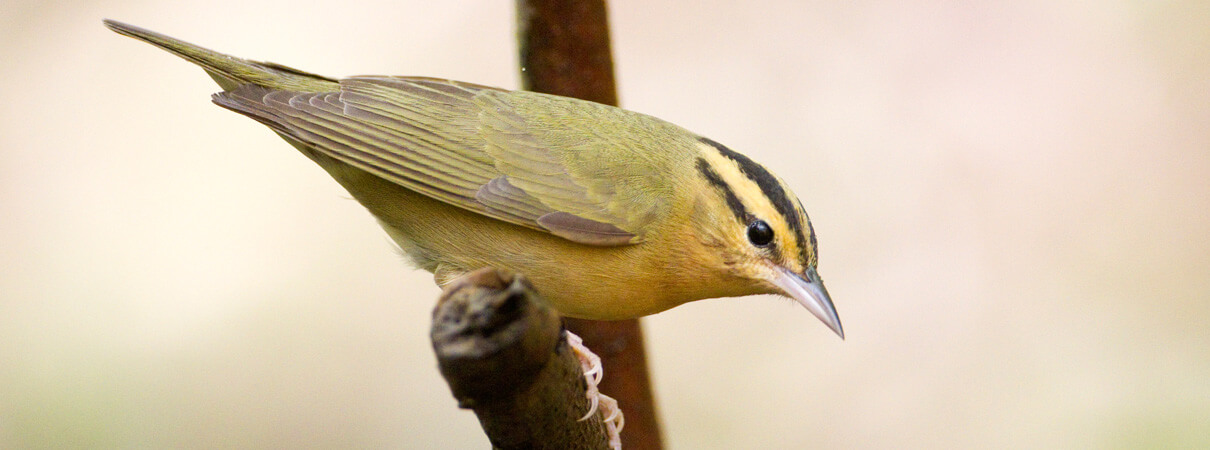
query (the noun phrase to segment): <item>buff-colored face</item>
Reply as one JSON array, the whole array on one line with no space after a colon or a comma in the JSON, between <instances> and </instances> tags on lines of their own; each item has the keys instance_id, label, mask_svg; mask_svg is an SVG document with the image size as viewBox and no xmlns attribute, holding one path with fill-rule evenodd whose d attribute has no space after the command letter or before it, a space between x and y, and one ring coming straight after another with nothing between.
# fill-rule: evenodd
<instances>
[{"instance_id":1,"label":"buff-colored face","mask_svg":"<svg viewBox=\"0 0 1210 450\"><path fill-rule=\"evenodd\" d=\"M817 259L815 233L798 199L783 182L762 166L714 141L702 138L699 147L701 155L696 163L698 173L723 201L714 203L726 205L726 213L720 214L718 228L711 235L723 242L718 248L725 266L737 276L762 282L772 292L778 292L799 302L843 338L843 331L833 305L816 270Z\"/></svg>"}]
</instances>

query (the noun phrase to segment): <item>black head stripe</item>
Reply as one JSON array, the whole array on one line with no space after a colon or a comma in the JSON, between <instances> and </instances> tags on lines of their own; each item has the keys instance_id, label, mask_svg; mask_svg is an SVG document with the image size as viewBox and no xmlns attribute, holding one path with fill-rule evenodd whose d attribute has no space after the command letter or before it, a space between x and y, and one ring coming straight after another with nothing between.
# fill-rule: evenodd
<instances>
[{"instance_id":1,"label":"black head stripe","mask_svg":"<svg viewBox=\"0 0 1210 450\"><path fill-rule=\"evenodd\" d=\"M803 217L807 218L806 222L807 224L810 247L812 251L808 261L808 266L813 266L817 261L818 253L817 238L811 222L804 207L802 206L801 201L797 201L797 206L800 211L802 211Z\"/></svg>"},{"instance_id":2,"label":"black head stripe","mask_svg":"<svg viewBox=\"0 0 1210 450\"><path fill-rule=\"evenodd\" d=\"M810 244L813 251L811 254L810 258L807 262L807 266L814 266L817 262L818 254L818 250L816 235L812 225L808 219L809 238Z\"/></svg>"},{"instance_id":3,"label":"black head stripe","mask_svg":"<svg viewBox=\"0 0 1210 450\"><path fill-rule=\"evenodd\" d=\"M735 162L743 175L755 183L777 211L785 219L788 226L797 237L801 261L805 265L808 261L807 252L804 241L803 224L798 212L779 181L762 166L744 155L733 151L719 143L704 137L699 137L700 141L713 147L725 157Z\"/></svg>"},{"instance_id":4,"label":"black head stripe","mask_svg":"<svg viewBox=\"0 0 1210 450\"><path fill-rule=\"evenodd\" d=\"M706 160L699 157L696 161L696 166L698 170L708 182L718 190L725 198L726 204L736 217L742 223L746 223L748 214L743 204L729 185L724 182L717 172L716 173Z\"/></svg>"}]
</instances>

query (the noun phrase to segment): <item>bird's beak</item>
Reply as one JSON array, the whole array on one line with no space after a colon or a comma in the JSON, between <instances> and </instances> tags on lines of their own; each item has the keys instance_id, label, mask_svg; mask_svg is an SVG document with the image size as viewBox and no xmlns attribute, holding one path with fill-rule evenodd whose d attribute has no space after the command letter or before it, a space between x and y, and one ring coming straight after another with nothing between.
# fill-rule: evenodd
<instances>
[{"instance_id":1,"label":"bird's beak","mask_svg":"<svg viewBox=\"0 0 1210 450\"><path fill-rule=\"evenodd\" d=\"M815 268L810 267L801 275L778 266L778 272L772 283L780 288L785 294L800 303L839 336L844 340L844 334L842 326L833 304L827 291Z\"/></svg>"}]
</instances>

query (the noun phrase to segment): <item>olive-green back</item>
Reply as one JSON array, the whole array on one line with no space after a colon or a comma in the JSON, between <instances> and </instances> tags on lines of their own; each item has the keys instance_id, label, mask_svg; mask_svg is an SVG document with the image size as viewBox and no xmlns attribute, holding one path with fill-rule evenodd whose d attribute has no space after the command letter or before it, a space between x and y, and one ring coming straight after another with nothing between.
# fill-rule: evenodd
<instances>
[{"instance_id":1,"label":"olive-green back","mask_svg":"<svg viewBox=\"0 0 1210 450\"><path fill-rule=\"evenodd\" d=\"M107 20L106 25L119 33L143 40L203 67L225 90L213 96L215 103L258 120L287 137L329 157L444 202L514 224L545 231L576 242L593 245L622 245L640 242L671 212L680 181L670 174L691 174L696 135L656 118L592 102L528 92L505 90L460 82L417 77L357 77L335 80L284 66L236 58L140 28Z\"/></svg>"}]
</instances>

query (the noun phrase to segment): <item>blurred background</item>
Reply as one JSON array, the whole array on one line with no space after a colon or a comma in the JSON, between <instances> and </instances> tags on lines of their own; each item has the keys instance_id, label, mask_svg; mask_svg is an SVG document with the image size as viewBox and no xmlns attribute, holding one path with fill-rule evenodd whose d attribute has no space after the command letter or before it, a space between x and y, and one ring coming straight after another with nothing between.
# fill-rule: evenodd
<instances>
[{"instance_id":1,"label":"blurred background","mask_svg":"<svg viewBox=\"0 0 1210 450\"><path fill-rule=\"evenodd\" d=\"M1002 2L645 2L617 2L610 7L621 103L711 137L768 164L793 186L810 212L821 243L821 268L849 336L841 342L807 312L786 299L766 297L700 301L645 319L657 399L669 448L1210 447L1210 5L1204 1ZM369 215L319 169L263 126L209 104L215 85L195 66L102 28L101 18L122 20L239 56L269 60L332 76L363 74L428 75L512 88L517 86L512 2L402 1L306 6L306 2L228 0L48 2L9 0L0 11L0 77L5 83L0 128L0 447L276 447L487 448L473 413L458 409L436 369L428 338L431 306L439 293L427 273L410 270Z\"/></svg>"}]
</instances>

